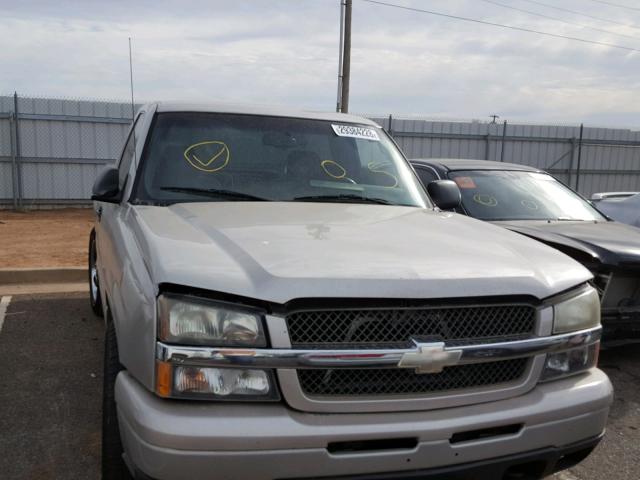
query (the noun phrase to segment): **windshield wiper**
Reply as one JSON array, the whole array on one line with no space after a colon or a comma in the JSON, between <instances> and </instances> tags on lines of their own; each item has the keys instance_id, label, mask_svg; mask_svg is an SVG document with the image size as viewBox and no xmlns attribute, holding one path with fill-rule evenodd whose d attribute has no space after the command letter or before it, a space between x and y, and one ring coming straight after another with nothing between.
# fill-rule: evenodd
<instances>
[{"instance_id":1,"label":"windshield wiper","mask_svg":"<svg viewBox=\"0 0 640 480\"><path fill-rule=\"evenodd\" d=\"M583 222L588 220L575 218L567 217L559 217L554 220L559 221L579 221Z\"/></svg>"},{"instance_id":2,"label":"windshield wiper","mask_svg":"<svg viewBox=\"0 0 640 480\"><path fill-rule=\"evenodd\" d=\"M338 195L328 195L306 196L294 197L292 201L313 202L333 202L364 203L368 203L384 205L394 205L394 204L386 200L378 198L366 197L350 194L342 194Z\"/></svg>"},{"instance_id":3,"label":"windshield wiper","mask_svg":"<svg viewBox=\"0 0 640 480\"><path fill-rule=\"evenodd\" d=\"M212 198L218 198L242 200L257 201L269 201L268 199L241 192L221 189L208 189L192 187L164 186L159 190L206 196Z\"/></svg>"}]
</instances>

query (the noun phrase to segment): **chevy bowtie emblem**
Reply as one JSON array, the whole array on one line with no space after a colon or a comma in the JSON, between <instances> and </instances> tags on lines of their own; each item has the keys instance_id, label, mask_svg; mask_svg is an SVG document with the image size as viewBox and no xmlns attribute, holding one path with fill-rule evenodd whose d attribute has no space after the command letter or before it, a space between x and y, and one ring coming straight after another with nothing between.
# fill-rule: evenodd
<instances>
[{"instance_id":1,"label":"chevy bowtie emblem","mask_svg":"<svg viewBox=\"0 0 640 480\"><path fill-rule=\"evenodd\" d=\"M416 351L403 354L398 364L398 368L414 368L417 374L440 373L445 367L457 365L462 355L462 350L445 350L445 344L441 342L435 343L420 343L413 340L416 345Z\"/></svg>"}]
</instances>

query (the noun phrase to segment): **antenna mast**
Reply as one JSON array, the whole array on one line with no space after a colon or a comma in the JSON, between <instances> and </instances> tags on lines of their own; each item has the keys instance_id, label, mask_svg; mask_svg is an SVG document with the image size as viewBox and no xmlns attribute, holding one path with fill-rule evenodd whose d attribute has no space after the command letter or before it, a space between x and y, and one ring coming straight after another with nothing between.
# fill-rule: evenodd
<instances>
[{"instance_id":1,"label":"antenna mast","mask_svg":"<svg viewBox=\"0 0 640 480\"><path fill-rule=\"evenodd\" d=\"M132 58L132 50L131 37L128 38L129 46L129 52L130 74L130 80L131 100L132 122L133 122L135 115L134 92L133 85L133 81Z\"/></svg>"}]
</instances>

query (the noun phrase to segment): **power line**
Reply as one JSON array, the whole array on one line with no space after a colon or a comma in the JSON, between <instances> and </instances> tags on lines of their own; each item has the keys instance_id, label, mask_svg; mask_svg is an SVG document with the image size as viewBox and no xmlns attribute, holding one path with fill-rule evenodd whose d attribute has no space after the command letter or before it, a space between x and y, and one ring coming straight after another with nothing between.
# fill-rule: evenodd
<instances>
[{"instance_id":1,"label":"power line","mask_svg":"<svg viewBox=\"0 0 640 480\"><path fill-rule=\"evenodd\" d=\"M458 20L486 25L507 29L537 34L556 38L560 38L585 43L611 47L640 53L640 49L614 44L558 34L546 32L520 27L491 22L468 17L465 17L411 7L374 0L361 0L361 1L377 5L402 9L415 12L422 13Z\"/></svg>"},{"instance_id":2,"label":"power line","mask_svg":"<svg viewBox=\"0 0 640 480\"><path fill-rule=\"evenodd\" d=\"M590 0L597 3L598 3L616 7L621 8L622 8L634 11L640 11L640 8L634 7L629 6L615 3L606 1L604 0Z\"/></svg>"},{"instance_id":3,"label":"power line","mask_svg":"<svg viewBox=\"0 0 640 480\"><path fill-rule=\"evenodd\" d=\"M640 27L633 25L627 24L613 20L595 16L573 10L568 9L561 7L556 6L534 0L523 0L523 1L534 4L566 12L582 16L601 21L615 24L627 27L636 29L640 29Z\"/></svg>"},{"instance_id":4,"label":"power line","mask_svg":"<svg viewBox=\"0 0 640 480\"><path fill-rule=\"evenodd\" d=\"M589 29L600 32L615 35L632 39L640 40L640 38L629 35L622 34L610 31L611 30L602 29L579 23L570 21L556 17L548 15L543 14L536 12L504 4L493 0L481 0L481 1L505 8L552 20L561 22L567 24L577 26L581 28Z\"/></svg>"}]
</instances>

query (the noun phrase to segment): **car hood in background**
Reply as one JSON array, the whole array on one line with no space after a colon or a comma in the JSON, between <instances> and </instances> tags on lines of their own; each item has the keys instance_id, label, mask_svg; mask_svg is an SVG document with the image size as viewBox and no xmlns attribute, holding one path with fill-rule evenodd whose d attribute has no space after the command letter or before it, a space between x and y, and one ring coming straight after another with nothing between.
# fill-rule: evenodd
<instances>
[{"instance_id":1,"label":"car hood in background","mask_svg":"<svg viewBox=\"0 0 640 480\"><path fill-rule=\"evenodd\" d=\"M131 225L145 257L152 278L156 284L169 283L201 288L279 303L296 298L326 297L387 298L433 298L526 295L541 299L571 288L592 278L588 271L572 259L540 243L486 223L460 215L417 208L373 205L293 202L212 202L178 204L168 207L134 206Z\"/></svg>"},{"instance_id":2,"label":"car hood in background","mask_svg":"<svg viewBox=\"0 0 640 480\"><path fill-rule=\"evenodd\" d=\"M637 227L640 227L640 194L633 195L635 196L622 199L604 199L597 202L596 207L601 211L614 220Z\"/></svg>"},{"instance_id":3,"label":"car hood in background","mask_svg":"<svg viewBox=\"0 0 640 480\"><path fill-rule=\"evenodd\" d=\"M509 229L566 251L567 248L580 252L591 257L591 261L585 256L585 263L593 262L594 266L600 264L613 267L625 267L640 268L640 229L617 222L569 221L501 221L492 223Z\"/></svg>"}]
</instances>

